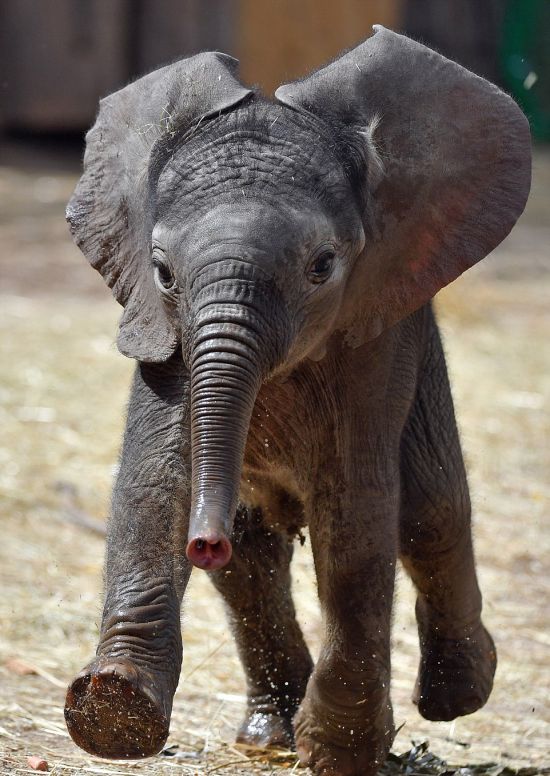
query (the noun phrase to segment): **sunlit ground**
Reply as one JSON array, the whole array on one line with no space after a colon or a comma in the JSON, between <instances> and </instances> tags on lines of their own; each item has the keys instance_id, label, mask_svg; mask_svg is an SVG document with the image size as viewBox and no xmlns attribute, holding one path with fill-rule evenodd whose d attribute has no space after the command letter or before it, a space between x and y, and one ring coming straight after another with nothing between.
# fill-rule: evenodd
<instances>
[{"instance_id":1,"label":"sunlit ground","mask_svg":"<svg viewBox=\"0 0 550 776\"><path fill-rule=\"evenodd\" d=\"M100 614L103 539L68 520L76 511L101 522L107 513L113 469L116 465L132 363L117 353L113 343L119 309L69 240L61 211L76 177L72 172L54 172L48 166L0 168L1 324L0 425L0 773L28 773L27 755L46 758L53 773L244 774L256 772L291 773L296 765L292 758L249 759L231 746L244 706L244 681L219 600L202 572L195 572L183 606L184 664L168 744L177 757L159 756L143 763L111 763L88 757L73 745L64 726L62 709L66 684L94 653ZM534 198L518 229L486 264L442 293L438 302L473 493L478 567L485 599L485 618L499 649L499 667L494 692L484 710L454 723L427 723L410 703L418 655L411 588L403 575L399 579L393 634L393 697L397 725L403 725L393 749L397 752L410 748L410 742L429 739L431 750L455 764L495 762L501 766L550 768L550 534L547 523L550 500L550 308L550 157L538 154ZM304 632L315 654L322 634L308 543L297 550L294 571L295 596Z\"/></svg>"}]
</instances>

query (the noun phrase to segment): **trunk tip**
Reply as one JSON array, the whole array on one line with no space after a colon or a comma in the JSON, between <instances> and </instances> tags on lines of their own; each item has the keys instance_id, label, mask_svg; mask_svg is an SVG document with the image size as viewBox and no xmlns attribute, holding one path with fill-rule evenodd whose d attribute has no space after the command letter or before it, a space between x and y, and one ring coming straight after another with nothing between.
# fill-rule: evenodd
<instances>
[{"instance_id":1,"label":"trunk tip","mask_svg":"<svg viewBox=\"0 0 550 776\"><path fill-rule=\"evenodd\" d=\"M223 535L213 534L215 535L201 536L195 537L189 541L186 551L187 558L195 566L204 570L211 571L219 569L227 565L231 559L232 553L232 547L228 538Z\"/></svg>"}]
</instances>

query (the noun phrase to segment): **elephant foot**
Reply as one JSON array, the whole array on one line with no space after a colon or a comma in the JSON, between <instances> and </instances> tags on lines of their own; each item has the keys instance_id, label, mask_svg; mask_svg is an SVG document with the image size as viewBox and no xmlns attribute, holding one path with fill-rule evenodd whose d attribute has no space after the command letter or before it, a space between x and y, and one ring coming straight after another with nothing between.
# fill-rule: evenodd
<instances>
[{"instance_id":1,"label":"elephant foot","mask_svg":"<svg viewBox=\"0 0 550 776\"><path fill-rule=\"evenodd\" d=\"M247 746L269 749L282 749L286 750L294 748L294 741L292 723L291 719L276 711L267 712L254 709L248 714L238 731L236 741Z\"/></svg>"},{"instance_id":2,"label":"elephant foot","mask_svg":"<svg viewBox=\"0 0 550 776\"><path fill-rule=\"evenodd\" d=\"M418 677L413 696L413 701L424 718L434 721L447 721L475 712L485 704L491 693L497 662L495 645L489 633L480 622L477 629L468 637L460 640L429 636L425 640L421 638L421 657Z\"/></svg>"},{"instance_id":3,"label":"elephant foot","mask_svg":"<svg viewBox=\"0 0 550 776\"><path fill-rule=\"evenodd\" d=\"M101 757L116 759L137 759L154 755L162 749L169 732L169 710L165 709L159 697L158 683L150 673L126 659L101 659L91 664L76 677L69 688L66 696L65 717L68 730L75 743L90 754Z\"/></svg>"},{"instance_id":4,"label":"elephant foot","mask_svg":"<svg viewBox=\"0 0 550 776\"><path fill-rule=\"evenodd\" d=\"M349 721L345 722L340 709L339 714L342 723L336 725L338 729L337 741L333 740L330 729L322 724L323 719L331 718L331 729L335 724L333 717L327 709L316 711L306 698L295 718L294 727L297 753L302 766L309 767L315 776L375 776L385 762L393 740L394 731L391 707L388 705L387 724L371 729L367 732L358 728L351 715Z\"/></svg>"}]
</instances>

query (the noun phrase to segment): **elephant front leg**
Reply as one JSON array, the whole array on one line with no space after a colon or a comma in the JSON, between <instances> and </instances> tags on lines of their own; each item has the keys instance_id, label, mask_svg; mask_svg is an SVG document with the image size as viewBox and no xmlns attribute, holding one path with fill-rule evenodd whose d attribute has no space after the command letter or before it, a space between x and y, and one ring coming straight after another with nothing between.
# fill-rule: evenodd
<instances>
[{"instance_id":1,"label":"elephant front leg","mask_svg":"<svg viewBox=\"0 0 550 776\"><path fill-rule=\"evenodd\" d=\"M390 622L395 572L397 540L398 487L391 485L373 498L361 497L356 493L344 492L336 481L330 489L339 496L325 497L316 504L311 525L311 536L320 597L325 621L325 636L319 659L308 685L305 698L295 719L295 739L300 760L320 776L368 776L377 772L387 757L394 735L392 708L389 695L390 683Z\"/></svg>"},{"instance_id":2,"label":"elephant front leg","mask_svg":"<svg viewBox=\"0 0 550 776\"><path fill-rule=\"evenodd\" d=\"M188 562L178 550L184 544L178 534L185 534L188 520L188 476L183 434L186 423L186 381L182 365L175 360L165 365L140 365L137 370L130 403L121 466L113 496L112 513L108 531L105 576L105 599L99 642L94 660L74 679L67 693L65 715L69 732L76 743L91 754L112 758L142 758L159 752L167 738L173 697L178 682L182 653L179 608L190 570Z\"/></svg>"}]
</instances>

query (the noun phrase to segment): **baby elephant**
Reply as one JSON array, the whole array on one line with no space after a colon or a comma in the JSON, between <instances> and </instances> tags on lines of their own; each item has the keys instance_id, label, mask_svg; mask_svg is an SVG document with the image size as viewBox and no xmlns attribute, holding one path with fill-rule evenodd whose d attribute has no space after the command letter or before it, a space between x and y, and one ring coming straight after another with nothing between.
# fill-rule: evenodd
<instances>
[{"instance_id":1,"label":"baby elephant","mask_svg":"<svg viewBox=\"0 0 550 776\"><path fill-rule=\"evenodd\" d=\"M371 38L306 79L279 87L273 102L238 83L234 59L219 53L200 54L158 70L103 100L96 124L87 137L84 173L68 206L68 220L77 243L124 308L117 344L123 354L137 361L107 540L104 609L96 658L72 681L64 711L72 739L92 755L136 759L158 753L167 738L172 703L181 667L180 603L193 565L207 571L224 600L247 679L249 705L237 739L251 745L296 747L301 762L323 776L374 774L387 757L394 732L390 699L390 624L396 560L399 555L416 588L421 658L414 700L424 718L446 721L481 708L490 694L496 662L494 645L480 618L481 603L472 550L469 496L441 343L429 301L437 291L488 254L508 234L524 207L530 183L530 139L527 121L511 99L489 83L425 47L379 26ZM289 571L294 539L308 525L326 631L318 662L314 666L294 615Z\"/></svg>"}]
</instances>

